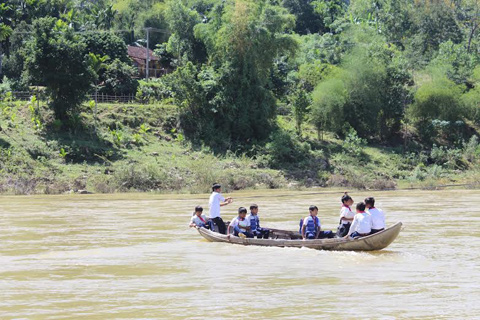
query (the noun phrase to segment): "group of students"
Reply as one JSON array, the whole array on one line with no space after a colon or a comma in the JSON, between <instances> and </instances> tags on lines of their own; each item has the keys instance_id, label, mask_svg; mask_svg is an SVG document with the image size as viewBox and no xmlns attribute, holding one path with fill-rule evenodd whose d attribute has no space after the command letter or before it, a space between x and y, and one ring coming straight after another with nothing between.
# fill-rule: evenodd
<instances>
[{"instance_id":1,"label":"group of students","mask_svg":"<svg viewBox=\"0 0 480 320\"><path fill-rule=\"evenodd\" d=\"M232 197L224 198L221 194L221 185L216 183L212 186L212 193L209 200L209 209L210 220L203 213L203 208L200 206L195 207L195 211L190 222L190 227L203 227L214 231L214 226L216 225L219 233L224 234L232 235L244 238L252 238L256 236L258 238L268 239L271 230L260 227L260 220L258 216L258 205L254 204L250 205L250 213L247 217L247 209L241 206L238 210L238 216L231 221L227 229L225 224L220 214L220 207L227 205L233 202Z\"/></svg>"},{"instance_id":2,"label":"group of students","mask_svg":"<svg viewBox=\"0 0 480 320\"><path fill-rule=\"evenodd\" d=\"M375 207L375 198L369 197L356 205L356 213L352 211L351 207L354 203L353 199L345 192L341 199L342 205L340 212L340 222L336 232L322 230L317 207L312 205L309 209L309 215L300 221L300 227L299 231L304 240L349 237L353 238L365 236L376 233L385 229L385 215L383 211ZM259 238L268 239L271 230L260 227L260 220L258 214L258 205L254 204L250 205L250 212L247 217L247 209L243 207L238 208L238 216L231 221L227 229L225 224L220 215L220 207L227 205L233 202L232 198L224 198L221 193L221 185L215 183L212 188L212 193L209 200L209 220L203 213L203 208L200 206L195 207L195 211L190 222L190 227L204 227L213 230L216 224L219 233L223 234L232 235L244 238L251 238L255 237Z\"/></svg>"},{"instance_id":3,"label":"group of students","mask_svg":"<svg viewBox=\"0 0 480 320\"><path fill-rule=\"evenodd\" d=\"M341 197L342 205L340 216L340 223L336 233L338 237L350 237L354 238L356 237L365 236L379 232L385 229L386 224L385 221L385 215L383 211L375 207L375 201L374 197L368 197L362 202L357 203L356 208L356 213L353 212L351 208L354 202L352 198L346 193Z\"/></svg>"}]
</instances>

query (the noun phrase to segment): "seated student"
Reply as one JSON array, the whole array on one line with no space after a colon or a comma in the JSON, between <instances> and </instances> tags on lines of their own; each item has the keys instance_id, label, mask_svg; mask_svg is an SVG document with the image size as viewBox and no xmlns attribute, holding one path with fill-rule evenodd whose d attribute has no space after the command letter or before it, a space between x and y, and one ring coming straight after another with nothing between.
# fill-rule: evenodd
<instances>
[{"instance_id":1,"label":"seated student","mask_svg":"<svg viewBox=\"0 0 480 320\"><path fill-rule=\"evenodd\" d=\"M345 192L341 199L342 205L340 212L340 221L339 225L337 229L337 237L343 237L348 234L351 224L355 215L351 208L354 202L352 198Z\"/></svg>"},{"instance_id":2,"label":"seated student","mask_svg":"<svg viewBox=\"0 0 480 320\"><path fill-rule=\"evenodd\" d=\"M263 238L264 239L268 239L270 231L269 229L263 228L260 227L260 223L258 215L258 207L255 203L250 206L250 213L247 217L247 221L248 219L250 223L250 229L251 233L259 239Z\"/></svg>"},{"instance_id":3,"label":"seated student","mask_svg":"<svg viewBox=\"0 0 480 320\"><path fill-rule=\"evenodd\" d=\"M233 234L236 236L243 238L247 237L248 238L253 238L253 234L250 231L250 222L246 217L247 213L247 209L241 206L238 210L238 216L231 221L228 227L228 230L227 234L229 235Z\"/></svg>"},{"instance_id":4,"label":"seated student","mask_svg":"<svg viewBox=\"0 0 480 320\"><path fill-rule=\"evenodd\" d=\"M357 214L356 214L352 223L349 231L346 237L356 238L357 237L361 237L369 235L371 231L372 223L371 215L365 211L366 208L365 203L361 202L357 204L356 209Z\"/></svg>"},{"instance_id":5,"label":"seated student","mask_svg":"<svg viewBox=\"0 0 480 320\"><path fill-rule=\"evenodd\" d=\"M309 211L310 215L301 221L301 226L300 231L304 240L309 239L314 239L331 238L335 237L332 231L322 231L321 226L320 219L317 217L318 213L318 207L312 205L309 207Z\"/></svg>"},{"instance_id":6,"label":"seated student","mask_svg":"<svg viewBox=\"0 0 480 320\"><path fill-rule=\"evenodd\" d=\"M369 197L365 199L365 202L368 213L371 215L372 223L372 227L371 234L373 234L381 231L385 229L385 215L383 211L382 210L375 207L375 201L374 197Z\"/></svg>"},{"instance_id":7,"label":"seated student","mask_svg":"<svg viewBox=\"0 0 480 320\"><path fill-rule=\"evenodd\" d=\"M210 229L210 225L211 221L203 214L203 208L200 206L196 206L192 217L190 223L189 227L203 227L209 229Z\"/></svg>"}]
</instances>

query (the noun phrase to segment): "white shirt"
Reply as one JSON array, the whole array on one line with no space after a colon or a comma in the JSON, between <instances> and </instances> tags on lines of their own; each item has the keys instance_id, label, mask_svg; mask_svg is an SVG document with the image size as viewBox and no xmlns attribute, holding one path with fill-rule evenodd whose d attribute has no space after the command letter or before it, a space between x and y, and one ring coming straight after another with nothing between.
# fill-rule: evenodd
<instances>
[{"instance_id":1,"label":"white shirt","mask_svg":"<svg viewBox=\"0 0 480 320\"><path fill-rule=\"evenodd\" d=\"M351 208L346 206L342 206L340 213L341 223L343 224L347 224L353 222L350 220L344 220L341 218L352 219L355 217L355 213L351 210Z\"/></svg>"},{"instance_id":2,"label":"white shirt","mask_svg":"<svg viewBox=\"0 0 480 320\"><path fill-rule=\"evenodd\" d=\"M246 228L249 227L250 227L250 220L245 218L242 222L238 216L232 220L229 225L229 232L228 232L230 235L230 230L233 232L234 229L237 225L239 228L242 232L246 232L247 231Z\"/></svg>"},{"instance_id":3,"label":"white shirt","mask_svg":"<svg viewBox=\"0 0 480 320\"><path fill-rule=\"evenodd\" d=\"M368 211L371 216L372 220L372 229L377 229L375 230L384 229L386 225L385 220L385 216L384 212L380 209L375 208L372 208L368 209Z\"/></svg>"},{"instance_id":4,"label":"white shirt","mask_svg":"<svg viewBox=\"0 0 480 320\"><path fill-rule=\"evenodd\" d=\"M348 235L350 235L354 232L356 231L361 234L367 234L371 232L372 226L372 219L370 214L366 212L362 212L364 213L358 213L356 214L352 223L349 230Z\"/></svg>"},{"instance_id":5,"label":"white shirt","mask_svg":"<svg viewBox=\"0 0 480 320\"><path fill-rule=\"evenodd\" d=\"M217 217L220 217L220 203L225 201L225 199L220 193L216 192L212 192L212 193L209 199L209 214L211 219L213 219Z\"/></svg>"},{"instance_id":6,"label":"white shirt","mask_svg":"<svg viewBox=\"0 0 480 320\"><path fill-rule=\"evenodd\" d=\"M208 220L204 214L201 214L201 218L202 217L204 221L202 221L196 214L192 216L190 223L193 223L198 226L201 225L206 225L206 224Z\"/></svg>"}]
</instances>

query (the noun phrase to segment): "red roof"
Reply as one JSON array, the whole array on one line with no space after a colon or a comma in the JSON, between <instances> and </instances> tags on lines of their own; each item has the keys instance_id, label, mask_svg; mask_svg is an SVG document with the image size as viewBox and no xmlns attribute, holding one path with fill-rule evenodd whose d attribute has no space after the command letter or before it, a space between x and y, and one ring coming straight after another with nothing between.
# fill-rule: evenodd
<instances>
[{"instance_id":1,"label":"red roof","mask_svg":"<svg viewBox=\"0 0 480 320\"><path fill-rule=\"evenodd\" d=\"M128 55L135 60L140 59L145 61L147 57L146 48L141 46L130 46L129 44L128 49ZM153 51L149 49L149 55L150 61L157 61L160 59L159 58L153 55Z\"/></svg>"}]
</instances>

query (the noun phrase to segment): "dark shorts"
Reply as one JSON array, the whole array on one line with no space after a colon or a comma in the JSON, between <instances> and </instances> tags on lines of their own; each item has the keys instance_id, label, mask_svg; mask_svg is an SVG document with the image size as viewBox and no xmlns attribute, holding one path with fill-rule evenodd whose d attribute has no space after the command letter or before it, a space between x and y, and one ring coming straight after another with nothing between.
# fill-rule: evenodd
<instances>
[{"instance_id":1,"label":"dark shorts","mask_svg":"<svg viewBox=\"0 0 480 320\"><path fill-rule=\"evenodd\" d=\"M384 228L380 229L372 229L370 234L374 234L384 230Z\"/></svg>"},{"instance_id":2,"label":"dark shorts","mask_svg":"<svg viewBox=\"0 0 480 320\"><path fill-rule=\"evenodd\" d=\"M340 223L337 229L337 234L336 232L337 237L341 237L339 238L346 236L348 234L351 224L351 223L344 224Z\"/></svg>"},{"instance_id":3,"label":"dark shorts","mask_svg":"<svg viewBox=\"0 0 480 320\"><path fill-rule=\"evenodd\" d=\"M370 233L368 234L361 234L356 231L354 232L350 235L351 238L362 237L368 236Z\"/></svg>"}]
</instances>

